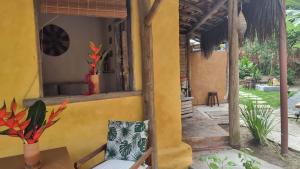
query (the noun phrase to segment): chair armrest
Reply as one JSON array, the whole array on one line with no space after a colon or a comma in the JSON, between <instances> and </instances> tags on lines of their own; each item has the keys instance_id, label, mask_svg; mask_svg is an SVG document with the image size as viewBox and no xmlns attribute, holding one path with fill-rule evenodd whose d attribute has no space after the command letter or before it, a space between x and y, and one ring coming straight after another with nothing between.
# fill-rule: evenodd
<instances>
[{"instance_id":1,"label":"chair armrest","mask_svg":"<svg viewBox=\"0 0 300 169\"><path fill-rule=\"evenodd\" d=\"M101 146L91 153L85 156L79 160L74 163L74 167L75 169L79 169L80 166L85 163L89 160L91 159L106 149L107 145L107 143Z\"/></svg>"},{"instance_id":2,"label":"chair armrest","mask_svg":"<svg viewBox=\"0 0 300 169\"><path fill-rule=\"evenodd\" d=\"M153 148L151 147L149 148L148 149L135 163L130 169L137 169L150 157L151 157L153 150Z\"/></svg>"}]
</instances>

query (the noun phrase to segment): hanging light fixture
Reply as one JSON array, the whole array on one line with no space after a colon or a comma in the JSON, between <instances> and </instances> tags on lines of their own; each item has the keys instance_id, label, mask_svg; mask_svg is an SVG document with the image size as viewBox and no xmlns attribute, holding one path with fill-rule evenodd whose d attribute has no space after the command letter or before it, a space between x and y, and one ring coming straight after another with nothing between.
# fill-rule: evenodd
<instances>
[{"instance_id":1,"label":"hanging light fixture","mask_svg":"<svg viewBox=\"0 0 300 169\"><path fill-rule=\"evenodd\" d=\"M238 26L238 30L239 44L240 48L243 44L244 38L247 28L247 24L246 19L243 13L242 8L242 2L241 5L241 9L238 16L238 22L239 20Z\"/></svg>"}]
</instances>

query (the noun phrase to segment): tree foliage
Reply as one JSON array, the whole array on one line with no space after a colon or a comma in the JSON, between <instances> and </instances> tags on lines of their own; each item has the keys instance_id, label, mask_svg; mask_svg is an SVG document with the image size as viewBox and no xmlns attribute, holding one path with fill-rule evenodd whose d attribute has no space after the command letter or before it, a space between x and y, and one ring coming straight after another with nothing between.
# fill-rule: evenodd
<instances>
[{"instance_id":1,"label":"tree foliage","mask_svg":"<svg viewBox=\"0 0 300 169\"><path fill-rule=\"evenodd\" d=\"M252 42L248 41L247 40L243 48L246 56L247 54L251 58L257 58L257 66L260 70L263 75L271 75L278 76L278 60L279 56L278 51L279 46L278 44L279 40L278 39L278 35L274 34L273 38L272 38L265 42L261 42L256 39ZM286 24L287 32L288 54L289 58L293 58L296 56L300 56L300 0L288 0L287 3ZM295 73L297 72L300 67L300 63L293 61L293 59L288 59L290 60L289 65L289 69L288 74L289 84L293 83L295 77Z\"/></svg>"},{"instance_id":2,"label":"tree foliage","mask_svg":"<svg viewBox=\"0 0 300 169\"><path fill-rule=\"evenodd\" d=\"M287 9L296 9L300 10L300 1L298 0L287 0L286 3Z\"/></svg>"}]
</instances>

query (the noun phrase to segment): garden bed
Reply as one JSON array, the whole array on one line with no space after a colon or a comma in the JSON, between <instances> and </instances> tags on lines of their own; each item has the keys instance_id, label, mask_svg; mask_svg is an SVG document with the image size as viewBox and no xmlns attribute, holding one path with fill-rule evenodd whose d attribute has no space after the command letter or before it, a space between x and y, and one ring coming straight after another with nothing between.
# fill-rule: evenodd
<instances>
[{"instance_id":1,"label":"garden bed","mask_svg":"<svg viewBox=\"0 0 300 169\"><path fill-rule=\"evenodd\" d=\"M286 157L282 157L278 152L280 151L280 147L278 146L267 146L257 145L257 144L253 142L253 138L249 131L246 127L241 127L241 143L242 149L249 148L254 152L251 155L266 161L270 163L281 167L285 169L299 169L300 167L300 154L296 152L289 151ZM229 130L229 126L227 125L221 125L221 127L227 131ZM275 151L277 148L277 152Z\"/></svg>"}]
</instances>

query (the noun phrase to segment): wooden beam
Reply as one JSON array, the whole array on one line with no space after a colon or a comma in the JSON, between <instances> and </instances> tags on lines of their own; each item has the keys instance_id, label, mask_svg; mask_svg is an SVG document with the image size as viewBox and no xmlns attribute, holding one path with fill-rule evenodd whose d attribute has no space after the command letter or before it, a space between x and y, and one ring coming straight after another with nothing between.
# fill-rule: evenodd
<instances>
[{"instance_id":1,"label":"wooden beam","mask_svg":"<svg viewBox=\"0 0 300 169\"><path fill-rule=\"evenodd\" d=\"M239 73L238 58L239 54L238 27L237 29L238 23L238 0L228 0L228 22L229 56L229 131L230 145L234 148L240 148L240 123L239 102Z\"/></svg>"},{"instance_id":2,"label":"wooden beam","mask_svg":"<svg viewBox=\"0 0 300 169\"><path fill-rule=\"evenodd\" d=\"M212 8L208 14L203 17L201 21L194 26L188 33L189 34L190 34L196 30L202 25L216 13L217 13L220 8L228 1L226 0L220 0L220 2L219 0L217 4L216 2L216 5Z\"/></svg>"},{"instance_id":3,"label":"wooden beam","mask_svg":"<svg viewBox=\"0 0 300 169\"><path fill-rule=\"evenodd\" d=\"M139 9L139 13L140 35L142 54L142 66L143 100L143 109L146 117L145 118L150 120L150 136L151 134L150 141L151 147L153 147L152 164L152 169L158 169L157 152L156 125L154 105L154 83L153 78L154 80L153 55L153 47L152 32L151 19L154 15L153 14L147 15L147 11L149 11L150 6L149 1L143 0L138 0ZM146 20L146 16L150 16L148 18L150 25L147 25ZM155 11L153 6L152 9Z\"/></svg>"},{"instance_id":4,"label":"wooden beam","mask_svg":"<svg viewBox=\"0 0 300 169\"><path fill-rule=\"evenodd\" d=\"M145 20L145 24L148 26L150 26L153 18L157 12L159 6L161 2L161 0L155 0L148 14L146 15Z\"/></svg>"},{"instance_id":5,"label":"wooden beam","mask_svg":"<svg viewBox=\"0 0 300 169\"><path fill-rule=\"evenodd\" d=\"M282 0L282 6L281 4L282 10L282 14L280 18L279 29L279 51L280 71L280 100L281 120L281 153L285 156L288 152L288 97L287 76L287 43L286 30L285 15L286 11L285 6L285 0Z\"/></svg>"}]
</instances>

